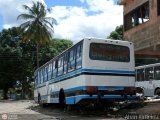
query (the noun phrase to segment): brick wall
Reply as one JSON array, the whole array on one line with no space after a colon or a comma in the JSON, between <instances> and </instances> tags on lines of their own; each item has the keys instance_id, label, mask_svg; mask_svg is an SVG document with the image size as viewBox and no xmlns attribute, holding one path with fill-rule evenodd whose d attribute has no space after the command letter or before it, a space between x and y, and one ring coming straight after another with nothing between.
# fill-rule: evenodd
<instances>
[{"instance_id":1,"label":"brick wall","mask_svg":"<svg viewBox=\"0 0 160 120\"><path fill-rule=\"evenodd\" d=\"M149 0L149 5L150 13L149 11L150 16L150 20L144 23L134 27L124 32L124 38L125 40L134 42L136 51L151 47L154 49L160 44L160 16L157 16L157 0ZM126 0L126 4L124 6L124 15L136 8L136 7L141 5L147 1L148 0Z\"/></svg>"}]
</instances>

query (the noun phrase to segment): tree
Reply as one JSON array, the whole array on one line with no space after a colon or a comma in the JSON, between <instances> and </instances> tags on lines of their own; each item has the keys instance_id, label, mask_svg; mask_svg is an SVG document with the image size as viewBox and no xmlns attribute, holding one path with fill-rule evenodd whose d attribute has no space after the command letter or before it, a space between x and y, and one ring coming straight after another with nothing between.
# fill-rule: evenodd
<instances>
[{"instance_id":1,"label":"tree","mask_svg":"<svg viewBox=\"0 0 160 120\"><path fill-rule=\"evenodd\" d=\"M121 26L117 26L114 32L113 30L108 37L106 38L118 40L123 40L123 25L119 25Z\"/></svg>"},{"instance_id":2,"label":"tree","mask_svg":"<svg viewBox=\"0 0 160 120\"><path fill-rule=\"evenodd\" d=\"M1 88L4 92L4 99L7 99L7 93L9 89L9 88L13 87L16 83L16 81L19 77L19 75L21 72L21 67L20 69L21 63L21 56L20 49L15 48L7 47L4 48L0 47L0 90Z\"/></svg>"},{"instance_id":3,"label":"tree","mask_svg":"<svg viewBox=\"0 0 160 120\"><path fill-rule=\"evenodd\" d=\"M8 89L13 87L16 88L17 88L16 84L18 83L16 82L20 83L21 90L25 92L26 91L28 91L29 87L28 87L33 80L31 82L32 75L33 77L34 65L32 59L32 52L30 52L35 50L35 46L31 43L26 44L22 42L22 40L20 34L20 29L15 27L12 28L6 29L5 29L0 32L0 89L3 89L4 93L4 99L7 99L7 95ZM26 80L29 79L29 81Z\"/></svg>"},{"instance_id":4,"label":"tree","mask_svg":"<svg viewBox=\"0 0 160 120\"><path fill-rule=\"evenodd\" d=\"M19 27L14 27L7 29L3 29L1 33L0 31L0 46L3 47L7 47L7 46L16 48L17 46L18 48L18 42L19 42L21 37L20 36L20 31Z\"/></svg>"},{"instance_id":5,"label":"tree","mask_svg":"<svg viewBox=\"0 0 160 120\"><path fill-rule=\"evenodd\" d=\"M22 28L23 35L23 39L25 42L32 41L36 43L37 47L37 69L39 66L39 47L44 44L48 43L52 40L53 32L54 34L54 29L53 24L56 24L56 20L55 19L51 17L47 17L47 10L44 5L40 2L33 2L33 3L32 7L26 6L28 5L23 5L24 9L29 13L24 13L19 15L17 18L18 19L23 19L28 21L20 25L21 29Z\"/></svg>"}]
</instances>

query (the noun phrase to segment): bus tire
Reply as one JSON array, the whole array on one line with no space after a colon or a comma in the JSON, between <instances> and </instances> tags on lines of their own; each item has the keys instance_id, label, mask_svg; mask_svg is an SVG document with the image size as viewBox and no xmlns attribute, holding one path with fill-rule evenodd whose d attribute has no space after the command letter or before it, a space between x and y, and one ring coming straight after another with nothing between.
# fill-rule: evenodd
<instances>
[{"instance_id":1,"label":"bus tire","mask_svg":"<svg viewBox=\"0 0 160 120\"><path fill-rule=\"evenodd\" d=\"M62 87L59 92L59 101L60 107L64 108L66 103L65 99L65 95L64 90Z\"/></svg>"},{"instance_id":2,"label":"bus tire","mask_svg":"<svg viewBox=\"0 0 160 120\"><path fill-rule=\"evenodd\" d=\"M155 91L155 95L156 95L160 96L160 88L157 88Z\"/></svg>"}]
</instances>

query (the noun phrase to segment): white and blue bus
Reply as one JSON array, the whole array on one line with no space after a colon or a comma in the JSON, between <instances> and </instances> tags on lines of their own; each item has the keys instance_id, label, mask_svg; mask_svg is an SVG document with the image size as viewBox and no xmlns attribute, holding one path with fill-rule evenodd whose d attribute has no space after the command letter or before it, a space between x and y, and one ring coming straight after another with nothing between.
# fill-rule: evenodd
<instances>
[{"instance_id":1,"label":"white and blue bus","mask_svg":"<svg viewBox=\"0 0 160 120\"><path fill-rule=\"evenodd\" d=\"M136 87L138 87L142 89L142 92L144 96L152 96L156 95L160 96L160 63L154 63L156 64L152 64L140 66L136 67Z\"/></svg>"},{"instance_id":2,"label":"white and blue bus","mask_svg":"<svg viewBox=\"0 0 160 120\"><path fill-rule=\"evenodd\" d=\"M106 100L134 99L136 97L135 84L135 67L134 52L133 43L125 41L113 40L104 39L86 38L71 47L39 68L35 72L35 86L34 95L35 101L42 103L59 103L63 102L67 104L79 104L79 103L95 101L98 99L105 101Z\"/></svg>"}]
</instances>

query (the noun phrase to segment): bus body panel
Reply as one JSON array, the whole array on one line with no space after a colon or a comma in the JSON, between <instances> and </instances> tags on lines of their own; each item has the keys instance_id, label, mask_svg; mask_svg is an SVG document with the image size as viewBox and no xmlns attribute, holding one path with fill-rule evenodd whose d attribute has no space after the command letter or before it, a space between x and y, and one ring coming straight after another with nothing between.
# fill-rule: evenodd
<instances>
[{"instance_id":1,"label":"bus body panel","mask_svg":"<svg viewBox=\"0 0 160 120\"><path fill-rule=\"evenodd\" d=\"M98 85L96 86L128 86L126 87L130 86L134 86L134 77L131 79L128 78L130 77L126 77L112 76L97 76L95 75L90 77L92 78L88 80L86 80L86 85L94 86Z\"/></svg>"}]
</instances>

